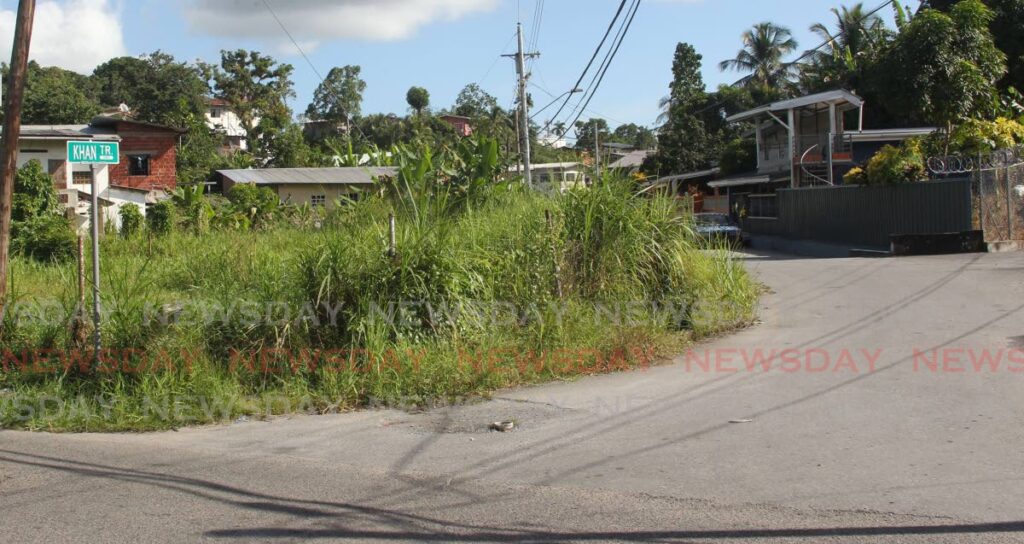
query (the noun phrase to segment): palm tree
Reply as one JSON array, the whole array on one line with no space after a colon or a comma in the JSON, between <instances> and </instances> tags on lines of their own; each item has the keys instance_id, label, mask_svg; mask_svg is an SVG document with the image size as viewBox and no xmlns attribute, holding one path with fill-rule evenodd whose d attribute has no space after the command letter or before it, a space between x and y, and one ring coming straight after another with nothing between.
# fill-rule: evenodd
<instances>
[{"instance_id":1,"label":"palm tree","mask_svg":"<svg viewBox=\"0 0 1024 544\"><path fill-rule=\"evenodd\" d=\"M740 81L745 85L778 88L788 81L793 69L793 64L784 62L783 58L795 51L798 45L789 29L769 22L764 22L758 24L743 34L742 39L744 45L735 58L723 61L719 66L721 70L731 70L750 73Z\"/></svg>"},{"instance_id":2,"label":"palm tree","mask_svg":"<svg viewBox=\"0 0 1024 544\"><path fill-rule=\"evenodd\" d=\"M821 37L827 44L812 55L818 62L832 60L846 65L853 70L863 56L875 53L884 45L888 32L882 19L877 14L867 15L862 2L850 8L843 6L841 10L834 8L830 9L835 17L835 34L823 24L819 23L812 25L810 30Z\"/></svg>"}]
</instances>

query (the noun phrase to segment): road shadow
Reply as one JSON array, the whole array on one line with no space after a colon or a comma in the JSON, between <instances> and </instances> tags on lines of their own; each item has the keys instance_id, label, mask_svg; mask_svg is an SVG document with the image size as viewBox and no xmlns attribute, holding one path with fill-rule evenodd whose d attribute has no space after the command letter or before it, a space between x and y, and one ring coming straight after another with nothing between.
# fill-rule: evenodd
<instances>
[{"instance_id":1,"label":"road shadow","mask_svg":"<svg viewBox=\"0 0 1024 544\"><path fill-rule=\"evenodd\" d=\"M241 487L213 481L164 473L80 461L0 449L0 462L109 481L146 485L229 506L244 511L256 511L293 517L296 524L313 520L323 526L302 528L281 526L214 529L203 532L205 538L257 540L294 539L353 539L401 542L501 542L536 543L614 541L625 542L696 542L756 539L796 538L889 537L998 534L1024 533L1024 521L985 523L949 523L929 525L795 527L791 528L745 528L698 530L674 529L667 530L565 531L502 527L500 523L461 523L441 518L348 502L339 502L288 497L249 490ZM492 510L498 518L504 517L505 509L498 507ZM476 504L489 504L491 497L478 497Z\"/></svg>"}]
</instances>

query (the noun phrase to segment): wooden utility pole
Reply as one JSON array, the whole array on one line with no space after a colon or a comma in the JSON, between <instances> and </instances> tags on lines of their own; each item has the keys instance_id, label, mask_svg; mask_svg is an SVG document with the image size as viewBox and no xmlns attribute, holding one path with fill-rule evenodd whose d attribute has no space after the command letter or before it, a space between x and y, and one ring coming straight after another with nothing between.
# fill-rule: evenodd
<instances>
[{"instance_id":1,"label":"wooden utility pole","mask_svg":"<svg viewBox=\"0 0 1024 544\"><path fill-rule=\"evenodd\" d=\"M21 124L21 114L36 0L20 0L18 9L8 84L8 89L5 97L3 126L0 138L0 316L6 310L9 267L9 255L13 189L17 165L17 155Z\"/></svg>"}]
</instances>

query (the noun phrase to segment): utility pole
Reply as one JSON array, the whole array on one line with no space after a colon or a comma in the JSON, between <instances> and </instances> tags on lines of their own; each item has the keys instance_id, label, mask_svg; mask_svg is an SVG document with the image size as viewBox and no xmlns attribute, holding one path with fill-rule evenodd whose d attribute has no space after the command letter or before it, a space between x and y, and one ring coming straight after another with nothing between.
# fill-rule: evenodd
<instances>
[{"instance_id":1,"label":"utility pole","mask_svg":"<svg viewBox=\"0 0 1024 544\"><path fill-rule=\"evenodd\" d=\"M598 181L600 179L601 171L601 157L600 152L599 129L599 125L596 120L592 120L594 126L595 148L595 168L596 176L595 181Z\"/></svg>"},{"instance_id":2,"label":"utility pole","mask_svg":"<svg viewBox=\"0 0 1024 544\"><path fill-rule=\"evenodd\" d=\"M522 24L517 23L518 50L515 55L502 55L506 57L515 58L518 79L519 97L519 129L520 147L525 181L528 187L532 188L531 156L531 149L529 135L529 109L527 93L527 84L529 76L526 71L526 59L539 57L540 53L524 51L524 44Z\"/></svg>"},{"instance_id":3,"label":"utility pole","mask_svg":"<svg viewBox=\"0 0 1024 544\"><path fill-rule=\"evenodd\" d=\"M4 115L2 133L0 137L0 315L4 314L6 307L9 264L10 233L14 182L16 173L18 145L21 127L21 114L36 0L20 0L18 9L8 81L8 90L4 107Z\"/></svg>"}]
</instances>

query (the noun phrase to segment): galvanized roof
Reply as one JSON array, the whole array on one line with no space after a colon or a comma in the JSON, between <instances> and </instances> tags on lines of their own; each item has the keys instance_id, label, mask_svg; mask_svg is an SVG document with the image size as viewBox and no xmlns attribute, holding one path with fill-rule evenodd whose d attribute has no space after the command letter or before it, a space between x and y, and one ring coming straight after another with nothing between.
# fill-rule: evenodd
<instances>
[{"instance_id":1,"label":"galvanized roof","mask_svg":"<svg viewBox=\"0 0 1024 544\"><path fill-rule=\"evenodd\" d=\"M375 179L381 177L393 177L397 175L398 169L393 167L340 167L336 168L287 168L265 169L225 170L217 171L223 177L235 183L252 183L258 185L333 185L337 184L350 185L371 185L375 183Z\"/></svg>"},{"instance_id":2,"label":"galvanized roof","mask_svg":"<svg viewBox=\"0 0 1024 544\"><path fill-rule=\"evenodd\" d=\"M21 125L19 139L26 140L61 140L92 139L117 141L121 139L113 130L88 125Z\"/></svg>"},{"instance_id":3,"label":"galvanized roof","mask_svg":"<svg viewBox=\"0 0 1024 544\"><path fill-rule=\"evenodd\" d=\"M821 93L813 94L763 105L757 108L729 116L726 121L730 123L750 119L769 112L784 111L791 109L798 109L813 105L834 103L844 108L858 108L863 104L863 100L858 96L846 90L841 89Z\"/></svg>"},{"instance_id":4,"label":"galvanized roof","mask_svg":"<svg viewBox=\"0 0 1024 544\"><path fill-rule=\"evenodd\" d=\"M610 169L629 168L640 167L648 157L654 153L654 151L646 150L639 151L632 151L608 166Z\"/></svg>"}]
</instances>

